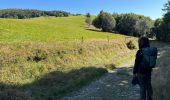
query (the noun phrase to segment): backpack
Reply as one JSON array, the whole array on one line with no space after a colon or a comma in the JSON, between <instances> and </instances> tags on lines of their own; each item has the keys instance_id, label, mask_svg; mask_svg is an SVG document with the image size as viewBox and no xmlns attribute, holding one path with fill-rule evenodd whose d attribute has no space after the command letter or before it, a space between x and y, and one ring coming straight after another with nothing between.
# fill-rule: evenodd
<instances>
[{"instance_id":1,"label":"backpack","mask_svg":"<svg viewBox=\"0 0 170 100\"><path fill-rule=\"evenodd\" d=\"M156 64L157 54L158 53L157 48L153 47L146 47L148 48L143 48L142 51L143 59L142 57L142 62L144 66L144 68L154 68Z\"/></svg>"}]
</instances>

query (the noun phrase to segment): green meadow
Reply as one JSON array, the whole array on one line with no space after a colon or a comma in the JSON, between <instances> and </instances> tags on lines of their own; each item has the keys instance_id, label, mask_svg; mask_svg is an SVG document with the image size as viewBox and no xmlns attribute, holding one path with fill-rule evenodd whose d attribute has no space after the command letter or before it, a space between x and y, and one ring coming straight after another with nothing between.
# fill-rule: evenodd
<instances>
[{"instance_id":1,"label":"green meadow","mask_svg":"<svg viewBox=\"0 0 170 100\"><path fill-rule=\"evenodd\" d=\"M117 39L123 37L119 35L112 35L111 33L97 32L86 29L88 28L84 28L85 26L85 16L72 16L70 17L57 17L59 18L51 17L45 17L26 19L0 19L0 32L1 36L0 38L0 42L6 42L10 43L17 42L17 43L24 42L51 42L77 40L81 40L83 36L84 39L107 39L108 35L111 39Z\"/></svg>"},{"instance_id":2,"label":"green meadow","mask_svg":"<svg viewBox=\"0 0 170 100\"><path fill-rule=\"evenodd\" d=\"M134 59L134 55L137 49L131 50L127 48L126 43L131 40L137 47L137 38L131 37L126 36L113 33L101 32L93 27L94 26L88 27L85 24L85 16L72 16L68 17L45 17L26 19L0 19L0 99L3 100L55 100L60 99L71 92L81 88L83 86L89 84L93 80L101 76L105 73L118 67L124 63L130 62Z\"/></svg>"}]
</instances>

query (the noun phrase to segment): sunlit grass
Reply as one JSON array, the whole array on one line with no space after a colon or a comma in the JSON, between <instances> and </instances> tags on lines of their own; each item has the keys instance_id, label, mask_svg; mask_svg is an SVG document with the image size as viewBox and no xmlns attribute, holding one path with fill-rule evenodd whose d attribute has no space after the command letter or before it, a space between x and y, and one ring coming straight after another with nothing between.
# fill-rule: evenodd
<instances>
[{"instance_id":1,"label":"sunlit grass","mask_svg":"<svg viewBox=\"0 0 170 100\"><path fill-rule=\"evenodd\" d=\"M86 31L85 24L85 17L83 16L72 16L70 17L57 17L59 18L53 17L45 17L29 19L5 19L0 19L0 42L30 42L28 41L35 42L53 42L60 41L77 40L81 40L83 36L84 39L107 39L108 35L110 38L111 39L118 39L124 36L114 34L114 36L112 33L98 32L87 30Z\"/></svg>"}]
</instances>

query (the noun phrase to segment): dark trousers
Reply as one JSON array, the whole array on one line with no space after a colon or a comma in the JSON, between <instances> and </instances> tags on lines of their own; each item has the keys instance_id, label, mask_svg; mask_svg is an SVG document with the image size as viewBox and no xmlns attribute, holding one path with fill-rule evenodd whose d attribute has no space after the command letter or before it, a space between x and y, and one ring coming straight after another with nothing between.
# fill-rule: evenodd
<instances>
[{"instance_id":1,"label":"dark trousers","mask_svg":"<svg viewBox=\"0 0 170 100\"><path fill-rule=\"evenodd\" d=\"M153 90L152 91L151 79L151 75L145 75L139 74L138 77L140 89L140 100L152 100Z\"/></svg>"}]
</instances>

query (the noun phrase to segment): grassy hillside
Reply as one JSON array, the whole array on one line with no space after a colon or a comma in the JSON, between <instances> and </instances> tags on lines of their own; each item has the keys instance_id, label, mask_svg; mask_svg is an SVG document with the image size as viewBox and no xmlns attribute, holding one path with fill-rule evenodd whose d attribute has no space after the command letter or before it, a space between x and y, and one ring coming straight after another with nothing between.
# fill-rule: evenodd
<instances>
[{"instance_id":1,"label":"grassy hillside","mask_svg":"<svg viewBox=\"0 0 170 100\"><path fill-rule=\"evenodd\" d=\"M125 62L131 61L134 57L136 50L129 50L125 44L131 39L136 45L136 38L130 37L128 38L122 35L100 32L85 27L85 17L81 16L76 17L63 17L59 18L49 17L45 18L25 19L20 20L18 19L0 19L0 85L0 99L5 100L21 100L25 99L32 100L55 100L60 98L68 93L77 89L88 83L94 79L102 75L108 71L108 69L112 69L121 64Z\"/></svg>"},{"instance_id":2,"label":"grassy hillside","mask_svg":"<svg viewBox=\"0 0 170 100\"><path fill-rule=\"evenodd\" d=\"M109 33L107 34L102 32L98 32L87 30L88 29L84 28L85 24L85 17L83 16L77 16L79 17L74 16L72 17L58 17L60 18L52 17L45 17L29 19L5 19L0 19L0 33L1 37L0 38L0 42L33 42L52 42L61 41L76 40L80 40L83 36L85 40L86 39L106 39L108 35L111 39L123 37L119 35L113 35Z\"/></svg>"}]
</instances>

